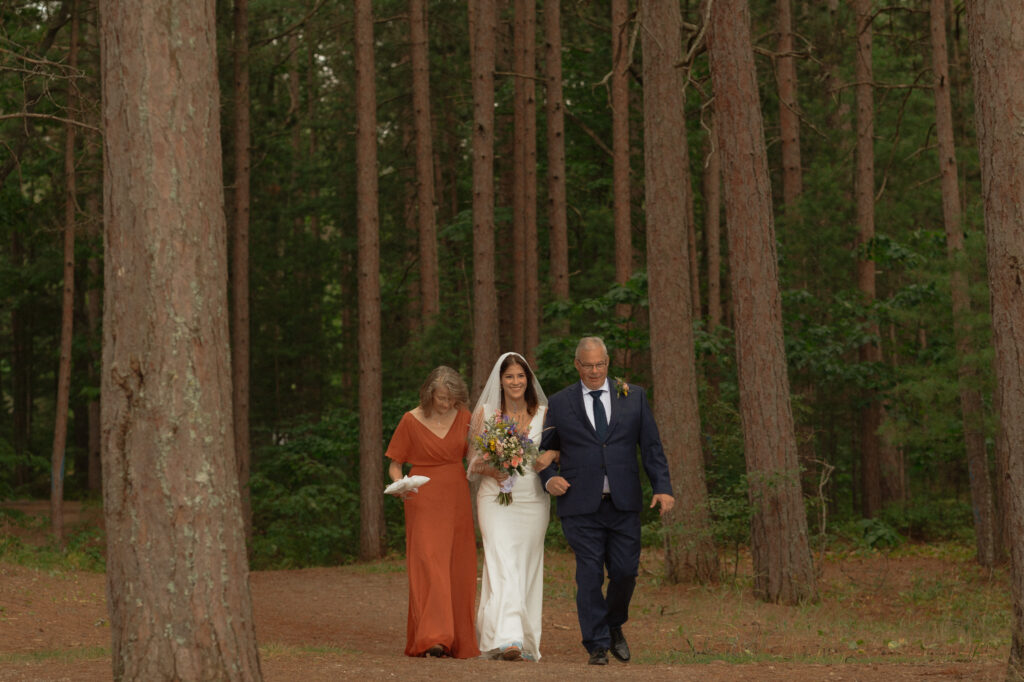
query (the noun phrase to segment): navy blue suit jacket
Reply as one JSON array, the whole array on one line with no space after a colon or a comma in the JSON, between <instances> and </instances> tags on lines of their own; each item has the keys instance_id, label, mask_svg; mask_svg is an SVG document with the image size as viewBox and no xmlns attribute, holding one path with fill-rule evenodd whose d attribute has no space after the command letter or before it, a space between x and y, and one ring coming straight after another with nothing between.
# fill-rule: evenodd
<instances>
[{"instance_id":1,"label":"navy blue suit jacket","mask_svg":"<svg viewBox=\"0 0 1024 682\"><path fill-rule=\"evenodd\" d=\"M637 450L655 494L672 494L668 465L654 418L643 389L631 384L627 395L617 395L615 382L611 382L611 411L606 438L600 443L587 415L583 399L592 399L584 394L581 382L577 382L550 397L540 449L560 450L559 462L549 466L539 474L544 486L553 476L560 475L571 484L565 495L558 496L557 511L560 517L596 512L601 502L604 477L607 473L613 503L620 511L641 511L643 504Z\"/></svg>"}]
</instances>

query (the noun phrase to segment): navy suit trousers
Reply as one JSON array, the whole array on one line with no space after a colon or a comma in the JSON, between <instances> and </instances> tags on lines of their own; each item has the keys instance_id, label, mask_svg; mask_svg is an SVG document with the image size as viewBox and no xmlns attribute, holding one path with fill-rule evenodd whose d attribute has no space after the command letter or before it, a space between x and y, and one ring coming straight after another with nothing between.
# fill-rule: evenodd
<instances>
[{"instance_id":1,"label":"navy suit trousers","mask_svg":"<svg viewBox=\"0 0 1024 682\"><path fill-rule=\"evenodd\" d=\"M577 607L583 646L589 651L610 648L609 627L620 627L628 618L628 610L638 571L641 548L641 525L639 511L619 511L609 499L603 499L596 513L561 517L563 532L576 557ZM603 588L606 568L608 577L607 592Z\"/></svg>"}]
</instances>

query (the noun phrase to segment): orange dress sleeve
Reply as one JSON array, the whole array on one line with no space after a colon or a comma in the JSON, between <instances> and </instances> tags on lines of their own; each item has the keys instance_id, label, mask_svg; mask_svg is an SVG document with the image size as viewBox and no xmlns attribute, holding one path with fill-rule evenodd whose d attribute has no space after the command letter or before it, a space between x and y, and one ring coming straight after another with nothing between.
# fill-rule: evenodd
<instances>
[{"instance_id":1,"label":"orange dress sleeve","mask_svg":"<svg viewBox=\"0 0 1024 682\"><path fill-rule=\"evenodd\" d=\"M385 456L396 462L403 463L410 461L413 451L413 441L410 420L415 420L410 411L406 412L400 421L393 434L387 450Z\"/></svg>"}]
</instances>

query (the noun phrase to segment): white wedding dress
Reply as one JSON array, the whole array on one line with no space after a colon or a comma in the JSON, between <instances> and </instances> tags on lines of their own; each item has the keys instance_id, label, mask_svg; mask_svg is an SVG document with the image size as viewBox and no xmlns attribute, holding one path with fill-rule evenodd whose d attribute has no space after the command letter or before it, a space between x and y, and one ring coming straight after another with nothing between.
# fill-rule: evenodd
<instances>
[{"instance_id":1,"label":"white wedding dress","mask_svg":"<svg viewBox=\"0 0 1024 682\"><path fill-rule=\"evenodd\" d=\"M511 492L513 501L507 507L496 502L500 487L494 478L482 475L477 495L477 513L484 549L481 591L476 621L479 648L484 655L493 655L510 646L519 646L525 659L539 660L542 620L544 541L550 513L550 496L543 490L539 477L531 467L527 467L525 475L517 479ZM530 436L536 444L540 442L546 407L540 406L531 421Z\"/></svg>"}]
</instances>

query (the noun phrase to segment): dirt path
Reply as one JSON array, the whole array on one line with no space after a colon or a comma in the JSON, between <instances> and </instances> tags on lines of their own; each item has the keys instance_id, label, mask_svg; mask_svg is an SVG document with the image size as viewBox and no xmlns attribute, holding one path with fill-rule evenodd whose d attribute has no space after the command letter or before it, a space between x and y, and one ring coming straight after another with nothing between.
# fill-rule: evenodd
<instances>
[{"instance_id":1,"label":"dirt path","mask_svg":"<svg viewBox=\"0 0 1024 682\"><path fill-rule=\"evenodd\" d=\"M954 568L941 563L896 566L867 561L828 567L822 581L886 580L885 591L872 601L858 593L850 610L838 603L834 613L815 613L758 603L743 589L665 586L657 579L657 554L646 555L627 630L635 660L627 665L613 660L607 668L586 667L575 617L571 556L561 551L547 555L542 662L536 663L411 659L403 656L407 585L400 559L365 565L253 573L251 584L264 679L274 682L380 679L426 680L449 679L567 679L696 680L710 682L769 680L895 682L909 680L1002 680L1008 640L991 643L961 642L946 622L925 623L922 619L947 617L925 611L893 615L893 595L910 588L909 577L925 570L949 580ZM47 572L0 562L0 681L45 680L110 681L110 640L103 575L77 572ZM888 633L877 622L908 619L907 631ZM851 662L831 664L786 662L793 660L846 660ZM862 640L851 641L851 631L863 631ZM824 603L807 609L833 609Z\"/></svg>"}]
</instances>

